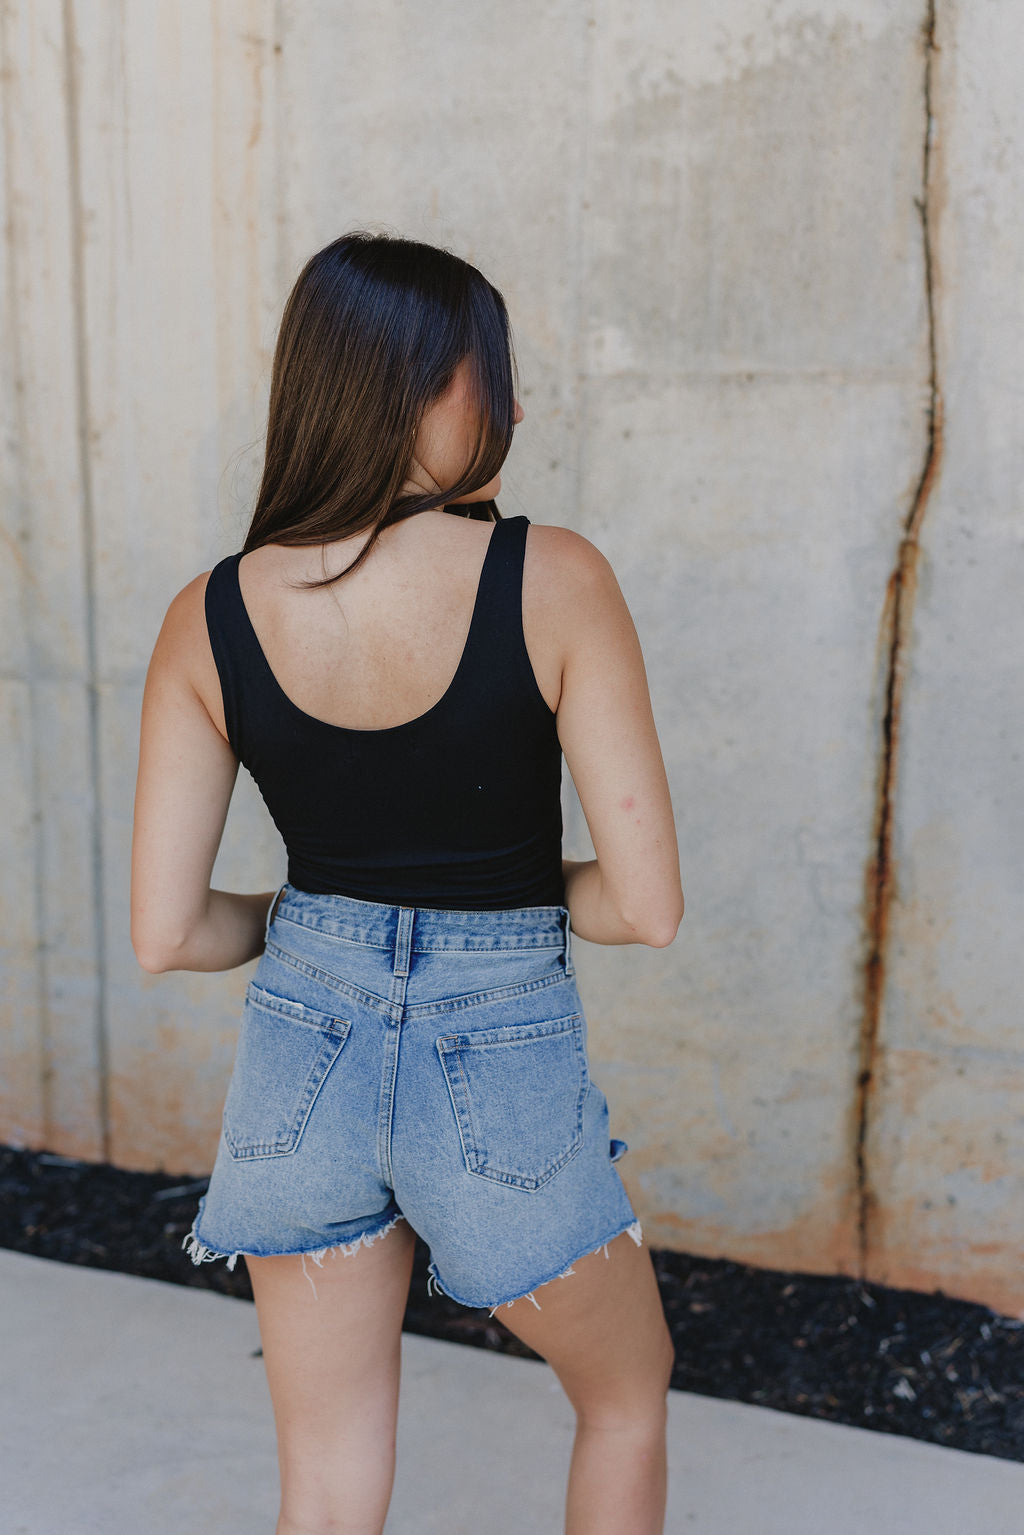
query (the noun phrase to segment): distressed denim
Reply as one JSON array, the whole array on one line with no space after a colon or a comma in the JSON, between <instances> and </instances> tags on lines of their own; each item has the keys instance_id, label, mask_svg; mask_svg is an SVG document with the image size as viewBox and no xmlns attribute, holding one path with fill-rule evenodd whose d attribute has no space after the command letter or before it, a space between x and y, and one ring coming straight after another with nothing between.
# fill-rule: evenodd
<instances>
[{"instance_id":1,"label":"distressed denim","mask_svg":"<svg viewBox=\"0 0 1024 1535\"><path fill-rule=\"evenodd\" d=\"M246 992L215 1166L186 1242L194 1263L243 1255L305 1254L321 1265L326 1254L353 1253L405 1218L431 1249L428 1282L467 1306L495 1309L531 1293L627 1229L639 1246L641 1228L614 1163L627 1147L609 1136L608 1101L590 1076L585 1019L575 981L567 909L556 905L487 912L395 907L302 891L284 883L267 914L266 945Z\"/></svg>"}]
</instances>

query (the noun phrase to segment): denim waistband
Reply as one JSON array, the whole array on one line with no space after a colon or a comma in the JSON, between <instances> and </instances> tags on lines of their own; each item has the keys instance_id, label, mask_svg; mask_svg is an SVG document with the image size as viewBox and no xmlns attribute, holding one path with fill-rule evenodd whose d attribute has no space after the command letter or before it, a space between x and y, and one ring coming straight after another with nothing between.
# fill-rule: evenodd
<instances>
[{"instance_id":1,"label":"denim waistband","mask_svg":"<svg viewBox=\"0 0 1024 1535\"><path fill-rule=\"evenodd\" d=\"M537 906L492 910L443 910L434 908L390 906L343 896L302 891L286 882L279 887L267 915L265 935L268 939L274 920L296 923L334 937L391 951L400 943L412 952L449 951L488 951L544 948L565 949L568 968L570 938L568 909L563 906Z\"/></svg>"}]
</instances>

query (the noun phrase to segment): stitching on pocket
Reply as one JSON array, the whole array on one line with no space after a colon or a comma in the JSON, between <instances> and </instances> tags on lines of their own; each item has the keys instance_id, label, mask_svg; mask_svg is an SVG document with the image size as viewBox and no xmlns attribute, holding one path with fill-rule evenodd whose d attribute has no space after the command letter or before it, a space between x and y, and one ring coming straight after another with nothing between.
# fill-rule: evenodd
<instances>
[{"instance_id":1,"label":"stitching on pocket","mask_svg":"<svg viewBox=\"0 0 1024 1535\"><path fill-rule=\"evenodd\" d=\"M314 1103L333 1064L340 1054L351 1029L350 1021L325 1013L289 998L279 997L250 982L247 990L235 1061L222 1116L222 1130L229 1154L235 1161L289 1155L297 1148ZM301 1059L290 1059L298 1048Z\"/></svg>"},{"instance_id":2,"label":"stitching on pocket","mask_svg":"<svg viewBox=\"0 0 1024 1535\"><path fill-rule=\"evenodd\" d=\"M460 995L453 998L442 998L434 1001L408 1004L406 1014L409 1019L463 1011L493 1002L497 1002L531 994L548 988L554 985L565 985L567 981L564 971L558 971L538 979Z\"/></svg>"},{"instance_id":3,"label":"stitching on pocket","mask_svg":"<svg viewBox=\"0 0 1024 1535\"><path fill-rule=\"evenodd\" d=\"M583 1107L589 1083L581 1012L554 1020L486 1029L438 1037L436 1048L449 1091L467 1172L531 1192L543 1186L578 1152L583 1143Z\"/></svg>"},{"instance_id":4,"label":"stitching on pocket","mask_svg":"<svg viewBox=\"0 0 1024 1535\"><path fill-rule=\"evenodd\" d=\"M245 1004L273 1013L278 1013L292 1021L311 1027L334 1032L340 1029L346 1030L350 1027L348 1020L325 1012L295 999L277 995L259 986L255 981L251 981L247 988Z\"/></svg>"},{"instance_id":5,"label":"stitching on pocket","mask_svg":"<svg viewBox=\"0 0 1024 1535\"><path fill-rule=\"evenodd\" d=\"M336 976L331 973L270 941L265 947L268 955L302 974L321 983L329 989L350 1000L372 1009L386 1013L390 1010L386 1000Z\"/></svg>"}]
</instances>

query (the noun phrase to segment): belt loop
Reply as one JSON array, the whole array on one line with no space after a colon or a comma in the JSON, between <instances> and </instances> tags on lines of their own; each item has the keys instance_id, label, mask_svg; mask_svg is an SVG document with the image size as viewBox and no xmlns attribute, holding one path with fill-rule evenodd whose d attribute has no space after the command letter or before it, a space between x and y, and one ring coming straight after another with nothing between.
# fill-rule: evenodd
<instances>
[{"instance_id":1,"label":"belt loop","mask_svg":"<svg viewBox=\"0 0 1024 1535\"><path fill-rule=\"evenodd\" d=\"M564 931L564 967L566 976L571 979L575 974L572 956L571 925L571 917L567 907L562 908L563 915L562 919Z\"/></svg>"},{"instance_id":2,"label":"belt loop","mask_svg":"<svg viewBox=\"0 0 1024 1535\"><path fill-rule=\"evenodd\" d=\"M268 911L265 925L264 946L269 938L269 932L280 901L283 893L287 886L287 880L278 888Z\"/></svg>"},{"instance_id":3,"label":"belt loop","mask_svg":"<svg viewBox=\"0 0 1024 1535\"><path fill-rule=\"evenodd\" d=\"M413 908L399 908L395 940L394 959L394 975L401 977L408 977L410 969L411 942L415 912Z\"/></svg>"}]
</instances>

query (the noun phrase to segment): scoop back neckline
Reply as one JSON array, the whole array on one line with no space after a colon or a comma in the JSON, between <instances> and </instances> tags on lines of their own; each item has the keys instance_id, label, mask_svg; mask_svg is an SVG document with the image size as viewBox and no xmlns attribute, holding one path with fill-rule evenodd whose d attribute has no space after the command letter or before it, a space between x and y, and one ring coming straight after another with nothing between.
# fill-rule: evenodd
<instances>
[{"instance_id":1,"label":"scoop back neckline","mask_svg":"<svg viewBox=\"0 0 1024 1535\"><path fill-rule=\"evenodd\" d=\"M357 727L335 724L304 711L286 692L271 667L251 619L242 593L238 573L244 549L235 554L232 566L236 596L247 630L265 673L277 695L291 711L315 728L349 736L384 736L407 730L427 720L443 706L455 690L466 667L472 641L480 619L482 595L485 577L495 542L495 532L501 523L516 520L502 518L493 524L479 575L469 627L455 672L442 694L427 709L411 719L383 727Z\"/></svg>"}]
</instances>

